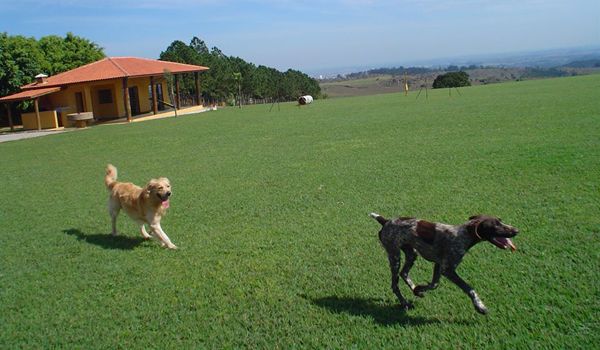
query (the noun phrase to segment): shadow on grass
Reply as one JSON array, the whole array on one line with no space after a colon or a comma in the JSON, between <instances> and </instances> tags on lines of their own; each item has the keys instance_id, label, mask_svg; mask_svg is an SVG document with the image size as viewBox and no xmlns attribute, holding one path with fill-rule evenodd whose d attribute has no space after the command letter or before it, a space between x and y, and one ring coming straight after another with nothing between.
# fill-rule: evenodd
<instances>
[{"instance_id":1,"label":"shadow on grass","mask_svg":"<svg viewBox=\"0 0 600 350\"><path fill-rule=\"evenodd\" d=\"M437 318L429 318L417 316L410 316L408 312L396 305L395 306L383 305L381 300L371 298L367 299L362 298L342 297L333 296L318 298L313 298L303 295L301 296L316 305L330 310L337 313L346 313L352 315L372 318L375 323L385 326L399 325L406 326L414 326L441 323L445 323L446 321ZM453 320L447 322L454 323L462 323L467 324L469 321L461 320Z\"/></svg>"},{"instance_id":2,"label":"shadow on grass","mask_svg":"<svg viewBox=\"0 0 600 350\"><path fill-rule=\"evenodd\" d=\"M94 234L86 234L78 229L70 228L62 231L68 235L75 236L77 240L84 241L87 243L99 246L105 249L110 249L131 250L145 241L142 237L137 237L135 238L123 236L114 236L108 233Z\"/></svg>"}]
</instances>

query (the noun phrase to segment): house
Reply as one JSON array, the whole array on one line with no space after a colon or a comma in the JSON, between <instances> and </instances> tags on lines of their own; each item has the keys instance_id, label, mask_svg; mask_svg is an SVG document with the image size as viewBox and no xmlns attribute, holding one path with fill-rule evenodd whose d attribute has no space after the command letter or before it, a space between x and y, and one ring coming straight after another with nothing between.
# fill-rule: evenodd
<instances>
[{"instance_id":1,"label":"house","mask_svg":"<svg viewBox=\"0 0 600 350\"><path fill-rule=\"evenodd\" d=\"M207 67L134 57L109 57L50 77L42 74L36 76L36 81L21 87L21 92L0 98L0 103L6 103L9 116L9 121L12 129L13 125L10 113L10 103L33 99L35 112L22 114L23 128L28 129L57 128L63 126L70 126L72 122L67 116L72 113L91 112L95 121L125 118L130 122L133 116L149 113L157 114L166 105L171 105L177 109L181 108L179 88L179 79L181 74L194 73L196 94L194 103L201 106L199 73L208 69ZM173 75L175 88L174 101L170 101L165 74Z\"/></svg>"}]
</instances>

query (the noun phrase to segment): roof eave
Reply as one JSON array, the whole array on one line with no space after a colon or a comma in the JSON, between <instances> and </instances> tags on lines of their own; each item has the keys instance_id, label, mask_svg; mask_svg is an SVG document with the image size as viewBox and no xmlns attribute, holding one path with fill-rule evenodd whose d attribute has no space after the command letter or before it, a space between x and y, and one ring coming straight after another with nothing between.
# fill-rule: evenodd
<instances>
[{"instance_id":1,"label":"roof eave","mask_svg":"<svg viewBox=\"0 0 600 350\"><path fill-rule=\"evenodd\" d=\"M27 91L32 91L30 90L24 90L14 94L6 96L0 98L0 102L12 102L28 100L35 99L45 95L60 91L62 87L46 87L47 91L42 92L37 94L34 94L30 96L24 96L14 97L22 94Z\"/></svg>"},{"instance_id":2,"label":"roof eave","mask_svg":"<svg viewBox=\"0 0 600 350\"><path fill-rule=\"evenodd\" d=\"M93 79L81 81L66 83L54 84L50 83L46 83L43 85L35 85L35 83L30 84L22 86L21 89L22 91L48 88L53 87L64 87L70 85L111 80L117 79L128 78L136 78L156 76L160 76L164 74L164 71L160 73L152 73L136 75L125 75L112 77L108 78L98 79ZM191 73L198 72L202 72L211 69L207 67L202 67L202 69L197 69L182 71L178 71L171 74Z\"/></svg>"}]
</instances>

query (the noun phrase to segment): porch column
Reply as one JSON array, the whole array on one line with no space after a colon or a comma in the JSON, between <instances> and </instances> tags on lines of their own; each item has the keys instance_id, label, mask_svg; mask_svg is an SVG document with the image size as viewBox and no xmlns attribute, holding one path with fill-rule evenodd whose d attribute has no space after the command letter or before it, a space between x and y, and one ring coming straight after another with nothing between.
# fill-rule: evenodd
<instances>
[{"instance_id":1,"label":"porch column","mask_svg":"<svg viewBox=\"0 0 600 350\"><path fill-rule=\"evenodd\" d=\"M175 82L175 103L176 109L180 109L180 89L178 75L176 75L174 76Z\"/></svg>"},{"instance_id":2,"label":"porch column","mask_svg":"<svg viewBox=\"0 0 600 350\"><path fill-rule=\"evenodd\" d=\"M130 99L128 89L128 78L124 77L122 81L123 87L123 95L124 105L126 113L127 121L130 122L132 121L131 115L132 117L131 110Z\"/></svg>"},{"instance_id":3,"label":"porch column","mask_svg":"<svg viewBox=\"0 0 600 350\"><path fill-rule=\"evenodd\" d=\"M196 105L200 106L201 104L201 98L200 83L199 72L196 72L194 73L195 77L196 95Z\"/></svg>"},{"instance_id":4,"label":"porch column","mask_svg":"<svg viewBox=\"0 0 600 350\"><path fill-rule=\"evenodd\" d=\"M10 102L9 102L5 104L7 110L7 114L10 128L11 131L14 131L14 125L11 112L11 106Z\"/></svg>"},{"instance_id":5,"label":"porch column","mask_svg":"<svg viewBox=\"0 0 600 350\"><path fill-rule=\"evenodd\" d=\"M86 112L93 112L93 104L91 90L89 86L85 84L84 89L84 96L83 111Z\"/></svg>"},{"instance_id":6,"label":"porch column","mask_svg":"<svg viewBox=\"0 0 600 350\"><path fill-rule=\"evenodd\" d=\"M155 114L155 116L158 112L157 100L156 89L154 78L152 75L150 78L151 89L152 93L152 102L153 114Z\"/></svg>"},{"instance_id":7,"label":"porch column","mask_svg":"<svg viewBox=\"0 0 600 350\"><path fill-rule=\"evenodd\" d=\"M38 98L35 98L34 101L34 106L36 115L37 127L38 131L41 131L41 119L40 119Z\"/></svg>"}]
</instances>

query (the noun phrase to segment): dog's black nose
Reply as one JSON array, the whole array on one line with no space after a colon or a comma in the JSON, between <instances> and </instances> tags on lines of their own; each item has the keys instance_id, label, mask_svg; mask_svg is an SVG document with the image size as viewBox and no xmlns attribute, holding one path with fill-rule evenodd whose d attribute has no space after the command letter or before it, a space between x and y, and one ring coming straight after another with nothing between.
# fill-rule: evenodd
<instances>
[{"instance_id":1,"label":"dog's black nose","mask_svg":"<svg viewBox=\"0 0 600 350\"><path fill-rule=\"evenodd\" d=\"M166 191L166 195L169 196L172 194L169 190L167 193Z\"/></svg>"}]
</instances>

